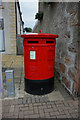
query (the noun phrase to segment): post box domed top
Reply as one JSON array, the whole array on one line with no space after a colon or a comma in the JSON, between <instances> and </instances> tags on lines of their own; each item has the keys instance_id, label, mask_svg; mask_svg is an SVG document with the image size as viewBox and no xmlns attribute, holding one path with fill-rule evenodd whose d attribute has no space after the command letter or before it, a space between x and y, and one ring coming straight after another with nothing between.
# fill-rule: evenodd
<instances>
[{"instance_id":1,"label":"post box domed top","mask_svg":"<svg viewBox=\"0 0 80 120\"><path fill-rule=\"evenodd\" d=\"M47 33L28 33L30 34L24 34L20 36L23 38L27 38L25 39L29 38L27 39L32 38L58 38L58 35L51 34Z\"/></svg>"}]
</instances>

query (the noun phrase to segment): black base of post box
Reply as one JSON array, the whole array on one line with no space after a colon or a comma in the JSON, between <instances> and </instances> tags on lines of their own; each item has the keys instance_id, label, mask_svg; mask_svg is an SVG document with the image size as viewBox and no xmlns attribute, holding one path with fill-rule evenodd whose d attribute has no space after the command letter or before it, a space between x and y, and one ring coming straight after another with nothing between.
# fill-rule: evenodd
<instances>
[{"instance_id":1,"label":"black base of post box","mask_svg":"<svg viewBox=\"0 0 80 120\"><path fill-rule=\"evenodd\" d=\"M53 91L54 87L54 77L51 78L43 80L30 80L25 78L25 91L28 93L35 95L40 95L47 94Z\"/></svg>"}]
</instances>

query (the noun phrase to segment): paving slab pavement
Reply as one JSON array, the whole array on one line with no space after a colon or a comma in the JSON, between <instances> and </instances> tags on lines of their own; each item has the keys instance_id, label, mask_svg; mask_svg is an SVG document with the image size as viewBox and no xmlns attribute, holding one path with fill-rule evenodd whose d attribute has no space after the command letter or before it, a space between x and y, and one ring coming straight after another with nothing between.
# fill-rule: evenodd
<instances>
[{"instance_id":1,"label":"paving slab pavement","mask_svg":"<svg viewBox=\"0 0 80 120\"><path fill-rule=\"evenodd\" d=\"M79 114L78 113L78 101L77 97L74 101L72 98L66 91L58 80L55 79L54 84L54 91L51 92L51 93L43 95L33 95L25 92L24 89L24 60L23 56L7 55L3 55L2 58L2 62L3 68L12 69L14 70L14 74L15 88L15 97L12 98L8 97L6 86L5 72L3 72L4 97L3 96L2 105L2 114L3 118L77 118Z\"/></svg>"},{"instance_id":2,"label":"paving slab pavement","mask_svg":"<svg viewBox=\"0 0 80 120\"><path fill-rule=\"evenodd\" d=\"M7 99L3 100L2 111L2 117L5 118L78 118L78 100L74 101L75 100L64 100L66 101L62 100L52 101L53 102L47 101L45 103L44 99L43 101L39 99L40 100L36 101L38 99L34 98L34 103L29 101L33 99L33 98L31 99L27 97L24 98L20 98L16 99L17 98L11 99Z\"/></svg>"}]
</instances>

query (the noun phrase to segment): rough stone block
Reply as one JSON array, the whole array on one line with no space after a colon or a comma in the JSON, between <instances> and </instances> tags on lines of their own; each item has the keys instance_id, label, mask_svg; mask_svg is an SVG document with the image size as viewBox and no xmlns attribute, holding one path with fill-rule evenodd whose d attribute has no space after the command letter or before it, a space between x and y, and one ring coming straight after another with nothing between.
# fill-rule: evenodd
<instances>
[{"instance_id":1,"label":"rough stone block","mask_svg":"<svg viewBox=\"0 0 80 120\"><path fill-rule=\"evenodd\" d=\"M64 58L66 59L64 60L67 65L70 65L71 63L71 61L69 57L66 57L68 58Z\"/></svg>"},{"instance_id":2,"label":"rough stone block","mask_svg":"<svg viewBox=\"0 0 80 120\"><path fill-rule=\"evenodd\" d=\"M74 52L78 52L78 43L71 43L69 47L68 46L69 51Z\"/></svg>"},{"instance_id":3,"label":"rough stone block","mask_svg":"<svg viewBox=\"0 0 80 120\"><path fill-rule=\"evenodd\" d=\"M59 67L62 73L65 73L66 68L64 64L60 63L59 62Z\"/></svg>"},{"instance_id":4,"label":"rough stone block","mask_svg":"<svg viewBox=\"0 0 80 120\"><path fill-rule=\"evenodd\" d=\"M75 95L78 94L78 88L79 90L78 86L79 88L78 83L74 82L73 87L73 92Z\"/></svg>"},{"instance_id":5,"label":"rough stone block","mask_svg":"<svg viewBox=\"0 0 80 120\"><path fill-rule=\"evenodd\" d=\"M78 53L76 54L75 63L75 68L78 70L80 70L80 49L79 51L80 47L78 50Z\"/></svg>"},{"instance_id":6,"label":"rough stone block","mask_svg":"<svg viewBox=\"0 0 80 120\"><path fill-rule=\"evenodd\" d=\"M69 80L68 81L66 77L62 77L62 81L66 86L66 87L70 89L70 85L71 85L70 81Z\"/></svg>"},{"instance_id":7,"label":"rough stone block","mask_svg":"<svg viewBox=\"0 0 80 120\"><path fill-rule=\"evenodd\" d=\"M72 80L75 80L76 70L73 68L69 68L68 73L68 74Z\"/></svg>"}]
</instances>

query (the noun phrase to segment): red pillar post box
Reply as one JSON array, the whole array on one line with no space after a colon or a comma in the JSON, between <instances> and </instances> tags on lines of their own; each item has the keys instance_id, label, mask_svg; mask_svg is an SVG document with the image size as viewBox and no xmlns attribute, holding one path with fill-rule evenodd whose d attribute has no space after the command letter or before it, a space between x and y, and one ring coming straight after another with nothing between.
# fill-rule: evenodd
<instances>
[{"instance_id":1,"label":"red pillar post box","mask_svg":"<svg viewBox=\"0 0 80 120\"><path fill-rule=\"evenodd\" d=\"M20 36L25 39L23 40L24 50L24 61L25 77L25 91L30 92L28 93L39 94L43 94L47 93L52 90L53 90L54 76L54 70L55 54L55 50L56 38L58 38L58 35L51 34L45 33L35 33L31 34L25 34Z\"/></svg>"}]
</instances>

